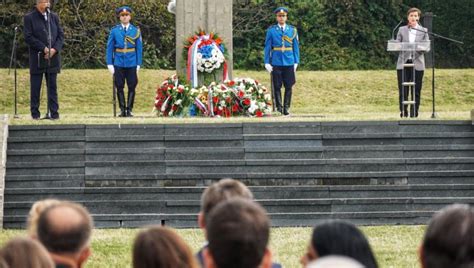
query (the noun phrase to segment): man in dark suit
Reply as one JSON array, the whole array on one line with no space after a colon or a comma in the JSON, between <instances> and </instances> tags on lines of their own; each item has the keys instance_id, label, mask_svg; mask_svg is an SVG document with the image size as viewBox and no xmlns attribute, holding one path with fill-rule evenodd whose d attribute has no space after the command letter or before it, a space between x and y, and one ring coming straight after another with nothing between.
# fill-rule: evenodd
<instances>
[{"instance_id":1,"label":"man in dark suit","mask_svg":"<svg viewBox=\"0 0 474 268\"><path fill-rule=\"evenodd\" d=\"M43 76L45 76L47 81L48 109L46 118L55 119L59 119L57 88L57 75L60 71L60 57L59 53L63 47L64 35L60 23L58 15L49 11L50 0L36 0L36 8L29 13L24 18L24 32L25 40L29 47L30 86L30 108L32 118L36 120L40 118L40 113L39 109L40 101L40 95Z\"/></svg>"}]
</instances>

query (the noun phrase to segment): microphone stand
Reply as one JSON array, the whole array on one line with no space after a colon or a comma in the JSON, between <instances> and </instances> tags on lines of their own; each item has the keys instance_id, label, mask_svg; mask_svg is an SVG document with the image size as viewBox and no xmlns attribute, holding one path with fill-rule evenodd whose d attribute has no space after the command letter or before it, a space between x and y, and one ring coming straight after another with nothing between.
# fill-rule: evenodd
<instances>
[{"instance_id":1,"label":"microphone stand","mask_svg":"<svg viewBox=\"0 0 474 268\"><path fill-rule=\"evenodd\" d=\"M51 80L50 82L51 77L50 73L51 59L52 36L51 31L51 13L49 8L48 7L46 11L47 13L48 42L48 61L46 71L47 80L46 78L47 96L47 111L46 116L42 119L52 119L50 109L50 88Z\"/></svg>"},{"instance_id":2,"label":"microphone stand","mask_svg":"<svg viewBox=\"0 0 474 268\"><path fill-rule=\"evenodd\" d=\"M435 39L437 38L460 44L464 44L464 43L458 40L452 39L429 31L425 31L420 29L414 28L409 28L429 35L433 37L431 41L432 46L431 47L431 57L433 66L432 67L432 97L433 95L432 102L432 114L431 118L436 118L437 116L435 109Z\"/></svg>"},{"instance_id":3,"label":"microphone stand","mask_svg":"<svg viewBox=\"0 0 474 268\"><path fill-rule=\"evenodd\" d=\"M17 111L17 50L18 46L17 37L18 26L17 25L14 29L14 36L12 48L12 52L10 62L8 75L10 75L10 71L13 63L14 65L14 118L19 118Z\"/></svg>"}]
</instances>

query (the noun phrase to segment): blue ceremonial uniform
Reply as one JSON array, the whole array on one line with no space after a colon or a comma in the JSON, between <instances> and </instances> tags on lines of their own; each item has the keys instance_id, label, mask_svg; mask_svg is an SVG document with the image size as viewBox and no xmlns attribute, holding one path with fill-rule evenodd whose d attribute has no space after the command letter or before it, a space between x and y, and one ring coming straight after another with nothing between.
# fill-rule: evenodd
<instances>
[{"instance_id":1,"label":"blue ceremonial uniform","mask_svg":"<svg viewBox=\"0 0 474 268\"><path fill-rule=\"evenodd\" d=\"M108 66L113 65L114 75L114 83L117 89L117 95L122 117L127 116L133 116L132 112L135 94L135 89L138 83L138 77L137 75L138 67L142 65L143 44L140 29L132 24L128 23L128 25L119 24L112 28L108 38L106 52L106 62ZM125 16L131 16L132 10L129 6L123 6L116 10L117 15L122 19L123 15L126 20L121 22L127 23ZM124 90L125 82L127 83L128 93L127 103L125 103L125 99Z\"/></svg>"},{"instance_id":2,"label":"blue ceremonial uniform","mask_svg":"<svg viewBox=\"0 0 474 268\"><path fill-rule=\"evenodd\" d=\"M299 43L297 30L294 26L286 25L283 27L278 24L269 27L266 34L264 53L264 64L272 64L272 77L274 101L274 105L278 111L285 115L289 115L289 110L291 102L292 88L296 81L295 76L295 64L299 64L300 60ZM283 84L285 87L285 93L284 104L282 107L281 94L281 90ZM280 14L282 13L286 15L288 12L286 8L278 8L275 13Z\"/></svg>"},{"instance_id":3,"label":"blue ceremonial uniform","mask_svg":"<svg viewBox=\"0 0 474 268\"><path fill-rule=\"evenodd\" d=\"M130 23L127 30L125 33L124 27L120 24L112 28L108 38L107 47L106 59L107 65L112 65L125 68L135 67L138 65L142 66L142 55L143 47L141 34L140 29L131 24Z\"/></svg>"},{"instance_id":4,"label":"blue ceremonial uniform","mask_svg":"<svg viewBox=\"0 0 474 268\"><path fill-rule=\"evenodd\" d=\"M277 23L268 28L266 36L264 54L264 64L270 64L273 66L292 66L295 64L299 64L300 58L299 47L299 43L297 30L294 26L287 25L283 31Z\"/></svg>"}]
</instances>

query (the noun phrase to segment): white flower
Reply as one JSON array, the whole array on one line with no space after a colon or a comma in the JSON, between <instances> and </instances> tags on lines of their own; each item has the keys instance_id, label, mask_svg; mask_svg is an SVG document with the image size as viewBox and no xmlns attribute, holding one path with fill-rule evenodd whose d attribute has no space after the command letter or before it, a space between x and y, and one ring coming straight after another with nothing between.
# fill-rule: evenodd
<instances>
[{"instance_id":1,"label":"white flower","mask_svg":"<svg viewBox=\"0 0 474 268\"><path fill-rule=\"evenodd\" d=\"M171 110L168 114L168 116L173 116L173 110Z\"/></svg>"},{"instance_id":2,"label":"white flower","mask_svg":"<svg viewBox=\"0 0 474 268\"><path fill-rule=\"evenodd\" d=\"M226 106L226 104L225 100L221 100L220 103L221 106Z\"/></svg>"},{"instance_id":3,"label":"white flower","mask_svg":"<svg viewBox=\"0 0 474 268\"><path fill-rule=\"evenodd\" d=\"M178 106L182 104L182 99L180 99L176 101L175 104L175 105L179 105Z\"/></svg>"},{"instance_id":4,"label":"white flower","mask_svg":"<svg viewBox=\"0 0 474 268\"><path fill-rule=\"evenodd\" d=\"M258 92L259 94L263 94L263 90L259 89Z\"/></svg>"},{"instance_id":5,"label":"white flower","mask_svg":"<svg viewBox=\"0 0 474 268\"><path fill-rule=\"evenodd\" d=\"M271 95L269 94L265 94L264 97L265 100L267 101L271 100Z\"/></svg>"}]
</instances>

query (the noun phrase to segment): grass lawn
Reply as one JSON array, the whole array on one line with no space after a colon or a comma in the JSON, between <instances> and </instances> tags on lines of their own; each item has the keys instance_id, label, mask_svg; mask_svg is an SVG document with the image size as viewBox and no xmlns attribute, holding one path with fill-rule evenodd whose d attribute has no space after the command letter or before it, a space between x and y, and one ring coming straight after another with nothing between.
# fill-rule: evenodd
<instances>
[{"instance_id":1,"label":"grass lawn","mask_svg":"<svg viewBox=\"0 0 474 268\"><path fill-rule=\"evenodd\" d=\"M360 227L367 236L374 251L380 267L419 267L417 254L417 250L423 235L425 228L424 226L375 226L371 227ZM95 229L93 235L93 255L85 267L130 267L131 261L131 249L133 240L139 229ZM275 261L282 263L285 268L301 267L299 260L304 253L309 242L312 230L311 228L273 228L271 234L271 248L273 252ZM202 246L204 239L202 233L199 229L181 229L177 232L185 239L195 252ZM11 230L0 231L0 243L3 245L9 238L19 235L24 235L25 231Z\"/></svg>"},{"instance_id":2,"label":"grass lawn","mask_svg":"<svg viewBox=\"0 0 474 268\"><path fill-rule=\"evenodd\" d=\"M106 69L92 70L83 70L65 69L58 77L59 97L61 120L55 122L35 121L30 120L29 111L29 79L28 70L23 69L18 71L18 107L19 119L11 120L11 124L52 124L85 123L89 124L110 123L185 123L207 122L278 121L289 120L285 117L277 116L261 119L249 118L213 119L205 118L157 118L152 112L156 87L168 76L175 72L167 70L140 70L134 113L137 116L133 119L125 118L112 118L112 78ZM392 70L379 70L375 71L299 71L292 101L292 121L301 120L329 121L338 120L398 120L398 93L396 81L396 72ZM474 69L453 69L449 70L436 70L436 109L440 119L455 119L470 120L470 112L474 107ZM1 80L0 87L0 113L13 114L13 73L8 75L8 69L0 69ZM432 113L431 106L432 101L431 90L431 70L426 70L424 81L420 119L429 119ZM269 75L263 71L252 71L236 70L233 77L251 77L260 81L269 87ZM46 93L42 93L41 112L46 110Z\"/></svg>"}]
</instances>

